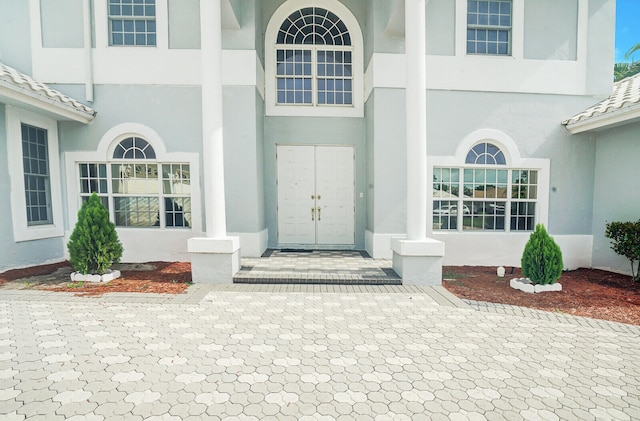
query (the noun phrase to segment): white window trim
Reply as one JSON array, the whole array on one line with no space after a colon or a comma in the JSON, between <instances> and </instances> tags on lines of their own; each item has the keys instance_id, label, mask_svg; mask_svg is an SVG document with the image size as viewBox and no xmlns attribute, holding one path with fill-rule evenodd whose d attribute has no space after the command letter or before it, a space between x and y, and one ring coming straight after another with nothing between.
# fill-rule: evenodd
<instances>
[{"instance_id":1,"label":"white window trim","mask_svg":"<svg viewBox=\"0 0 640 421\"><path fill-rule=\"evenodd\" d=\"M14 240L19 242L64 236L60 166L57 122L49 118L10 106L6 106L7 150L8 154L7 159L11 188L11 203ZM43 129L47 131L52 220L51 224L29 226L27 221L23 163L22 154L22 142L21 127L22 123Z\"/></svg>"},{"instance_id":2,"label":"white window trim","mask_svg":"<svg viewBox=\"0 0 640 421\"><path fill-rule=\"evenodd\" d=\"M364 117L364 75L363 50L364 46L362 32L357 20L350 10L340 2L336 0L326 0L320 3L309 0L291 0L282 4L272 15L267 27L265 35L265 103L267 116L306 116L329 117ZM306 7L321 7L334 13L342 20L349 30L352 46L352 69L353 105L324 106L286 105L277 104L276 79L276 44L278 32L283 21L292 13ZM290 46L295 49L295 44Z\"/></svg>"},{"instance_id":3,"label":"white window trim","mask_svg":"<svg viewBox=\"0 0 640 421\"><path fill-rule=\"evenodd\" d=\"M550 183L550 160L538 158L522 158L516 144L506 133L492 129L481 129L471 133L460 142L454 156L428 156L427 180L433 180L434 172L434 167L467 168L486 168L487 166L481 165L465 164L466 155L472 147L479 143L488 142L500 148L505 155L506 165L490 166L499 169L521 169L538 171L538 198L536 202L536 224L541 223L547 226L548 222ZM509 236L521 234L531 235L529 231L499 231L481 230L477 231L471 230L467 231L449 230L436 230L437 235L505 235ZM427 192L427 199L429 214L427 221L427 230L430 235L434 233L432 212L433 196L433 189L430 182Z\"/></svg>"},{"instance_id":4,"label":"white window trim","mask_svg":"<svg viewBox=\"0 0 640 421\"><path fill-rule=\"evenodd\" d=\"M65 156L69 217L69 227L74 227L77 221L77 214L82 204L79 181L80 177L79 163L104 163L108 164L112 162L113 151L122 140L129 137L140 137L147 141L155 149L156 159L149 161L160 165L164 163L189 163L191 173L191 214L192 222L189 228L153 230L158 232L170 233L189 232L198 234L202 232L202 215L201 208L199 156L197 153L176 152L168 153L159 134L149 127L136 123L123 123L112 128L104 134L99 143L96 151L82 152L66 152ZM117 227L117 231L122 229L128 232L150 232L149 227Z\"/></svg>"},{"instance_id":5,"label":"white window trim","mask_svg":"<svg viewBox=\"0 0 640 421\"><path fill-rule=\"evenodd\" d=\"M139 51L139 49L157 49L168 50L168 11L167 0L156 0L156 46L150 46L146 45L140 46L118 45L109 45L110 34L108 4L107 0L94 1L95 31L95 42L96 48L113 49L133 49L133 51Z\"/></svg>"}]
</instances>

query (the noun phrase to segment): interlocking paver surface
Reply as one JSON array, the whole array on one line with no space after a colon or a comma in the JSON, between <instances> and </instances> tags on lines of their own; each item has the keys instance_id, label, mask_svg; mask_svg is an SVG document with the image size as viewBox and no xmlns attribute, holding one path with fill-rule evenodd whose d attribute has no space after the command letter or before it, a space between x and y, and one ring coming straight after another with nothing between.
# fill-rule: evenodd
<instances>
[{"instance_id":1,"label":"interlocking paver surface","mask_svg":"<svg viewBox=\"0 0 640 421\"><path fill-rule=\"evenodd\" d=\"M0 295L0 418L5 419L177 419L225 418L240 419L439 419L470 420L637 419L640 413L640 368L637 362L640 328L529 310L511 311L507 308L472 303L468 306L445 305L446 293L441 290L365 288L357 292L321 292L320 288L263 291L263 287L214 287L202 298L157 301L80 298L60 294L55 301L45 299L53 293Z\"/></svg>"}]
</instances>

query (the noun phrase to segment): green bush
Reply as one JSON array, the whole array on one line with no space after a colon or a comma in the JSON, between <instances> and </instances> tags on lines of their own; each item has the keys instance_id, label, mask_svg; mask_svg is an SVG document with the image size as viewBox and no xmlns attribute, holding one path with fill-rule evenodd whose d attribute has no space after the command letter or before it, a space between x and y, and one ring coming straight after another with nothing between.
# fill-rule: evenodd
<instances>
[{"instance_id":1,"label":"green bush","mask_svg":"<svg viewBox=\"0 0 640 421\"><path fill-rule=\"evenodd\" d=\"M70 263L77 272L96 274L103 274L114 263L119 262L123 249L116 232L114 223L110 222L108 210L102 204L98 196L94 192L83 205L78 213L78 219L67 246L70 254Z\"/></svg>"},{"instance_id":2,"label":"green bush","mask_svg":"<svg viewBox=\"0 0 640 421\"><path fill-rule=\"evenodd\" d=\"M533 284L554 284L561 276L563 267L562 253L560 248L548 234L542 224L538 224L535 230L531 235L525 247L521 261L522 271L523 275L531 280Z\"/></svg>"},{"instance_id":3,"label":"green bush","mask_svg":"<svg viewBox=\"0 0 640 421\"><path fill-rule=\"evenodd\" d=\"M630 260L632 277L634 281L640 281L640 220L633 222L615 222L607 223L605 233L606 237L611 239L611 247L616 253ZM638 263L636 267L636 262Z\"/></svg>"}]
</instances>

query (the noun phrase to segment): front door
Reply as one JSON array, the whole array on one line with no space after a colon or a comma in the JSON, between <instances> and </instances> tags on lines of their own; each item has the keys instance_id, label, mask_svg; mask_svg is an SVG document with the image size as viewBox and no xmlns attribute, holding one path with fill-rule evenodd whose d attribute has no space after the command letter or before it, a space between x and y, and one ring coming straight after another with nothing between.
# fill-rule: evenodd
<instances>
[{"instance_id":1,"label":"front door","mask_svg":"<svg viewBox=\"0 0 640 421\"><path fill-rule=\"evenodd\" d=\"M278 237L280 245L353 245L355 237L354 158L354 148L347 146L283 146L277 146L278 221Z\"/></svg>"}]
</instances>

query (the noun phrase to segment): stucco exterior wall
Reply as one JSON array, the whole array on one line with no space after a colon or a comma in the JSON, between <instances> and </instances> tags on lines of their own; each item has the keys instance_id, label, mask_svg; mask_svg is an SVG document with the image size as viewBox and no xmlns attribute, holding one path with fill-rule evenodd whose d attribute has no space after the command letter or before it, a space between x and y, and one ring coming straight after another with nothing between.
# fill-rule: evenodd
<instances>
[{"instance_id":1,"label":"stucco exterior wall","mask_svg":"<svg viewBox=\"0 0 640 421\"><path fill-rule=\"evenodd\" d=\"M42 46L48 48L82 48L84 44L83 39L83 4L82 0L40 0L41 17L42 25Z\"/></svg>"},{"instance_id":2,"label":"stucco exterior wall","mask_svg":"<svg viewBox=\"0 0 640 421\"><path fill-rule=\"evenodd\" d=\"M174 49L200 49L200 0L168 0L168 4L169 29L169 48Z\"/></svg>"},{"instance_id":3,"label":"stucco exterior wall","mask_svg":"<svg viewBox=\"0 0 640 421\"><path fill-rule=\"evenodd\" d=\"M30 20L29 19L29 2L25 1L5 0L0 0L0 60L22 72L30 75L32 71Z\"/></svg>"},{"instance_id":4,"label":"stucco exterior wall","mask_svg":"<svg viewBox=\"0 0 640 421\"><path fill-rule=\"evenodd\" d=\"M593 267L600 268L617 272L630 274L630 264L627 259L616 254L610 247L610 240L604 236L606 223L616 221L637 221L640 217L640 171L637 158L640 154L640 123L634 123L596 133L596 149L594 195L593 207L594 211L592 231L594 240L593 247ZM582 141L586 135L581 135L577 141Z\"/></svg>"}]
</instances>

